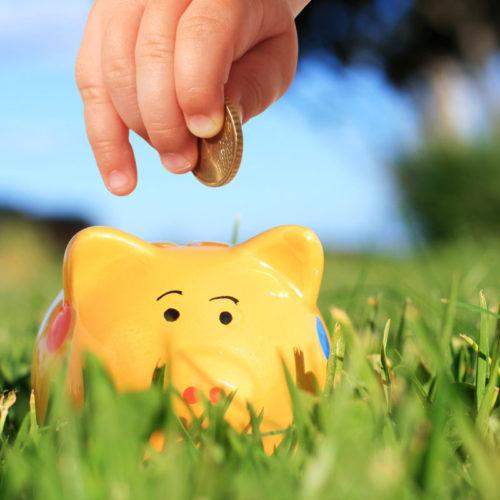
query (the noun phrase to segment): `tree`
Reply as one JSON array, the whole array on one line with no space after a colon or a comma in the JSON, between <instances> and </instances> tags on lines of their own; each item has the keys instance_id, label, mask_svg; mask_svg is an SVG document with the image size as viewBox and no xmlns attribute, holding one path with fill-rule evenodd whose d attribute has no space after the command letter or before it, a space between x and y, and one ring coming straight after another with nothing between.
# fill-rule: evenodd
<instances>
[{"instance_id":1,"label":"tree","mask_svg":"<svg viewBox=\"0 0 500 500\"><path fill-rule=\"evenodd\" d=\"M313 0L297 20L302 57L307 57L314 53L332 57L345 64L361 59L381 64L392 83L404 86L437 62L444 59L452 59L464 65L479 65L498 48L500 36L500 2L492 0L394 0Z\"/></svg>"}]
</instances>

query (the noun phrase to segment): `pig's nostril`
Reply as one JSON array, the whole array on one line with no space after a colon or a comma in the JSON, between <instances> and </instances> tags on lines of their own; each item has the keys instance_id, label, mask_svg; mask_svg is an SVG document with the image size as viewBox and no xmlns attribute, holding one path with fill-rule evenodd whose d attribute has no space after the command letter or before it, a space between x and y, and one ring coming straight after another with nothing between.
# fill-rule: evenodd
<instances>
[{"instance_id":1,"label":"pig's nostril","mask_svg":"<svg viewBox=\"0 0 500 500\"><path fill-rule=\"evenodd\" d=\"M209 395L210 400L213 404L217 404L220 400L221 396L223 393L223 392L220 388L216 387L214 387L210 390Z\"/></svg>"},{"instance_id":2,"label":"pig's nostril","mask_svg":"<svg viewBox=\"0 0 500 500\"><path fill-rule=\"evenodd\" d=\"M198 402L197 390L195 387L191 386L187 388L186 388L183 393L183 399L189 404L194 404Z\"/></svg>"}]
</instances>

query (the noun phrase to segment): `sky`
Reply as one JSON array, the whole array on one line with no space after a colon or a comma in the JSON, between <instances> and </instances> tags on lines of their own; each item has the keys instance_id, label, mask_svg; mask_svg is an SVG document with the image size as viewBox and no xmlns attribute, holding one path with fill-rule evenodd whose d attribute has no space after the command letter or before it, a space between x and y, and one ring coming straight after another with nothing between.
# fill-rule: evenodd
<instances>
[{"instance_id":1,"label":"sky","mask_svg":"<svg viewBox=\"0 0 500 500\"><path fill-rule=\"evenodd\" d=\"M153 150L138 139L133 138L139 168L139 186L132 196L121 198L113 197L103 187L85 136L81 104L73 77L74 60L90 2L82 0L23 0L3 0L0 17L0 203L40 215L80 215L93 224L111 225L149 240L163 240L181 243L206 240L229 241L235 218L240 219L240 238L245 239L279 224L301 224L312 228L327 246L340 249L363 250L392 250L404 247L409 239L399 212L396 188L391 175L391 161L405 148L414 146L419 138L419 119L411 99L391 88L380 71L372 67L356 66L331 73L319 59L304 62L288 94L244 127L244 154L240 172L232 183L222 188L206 188L191 175L177 176L165 172Z\"/></svg>"}]
</instances>

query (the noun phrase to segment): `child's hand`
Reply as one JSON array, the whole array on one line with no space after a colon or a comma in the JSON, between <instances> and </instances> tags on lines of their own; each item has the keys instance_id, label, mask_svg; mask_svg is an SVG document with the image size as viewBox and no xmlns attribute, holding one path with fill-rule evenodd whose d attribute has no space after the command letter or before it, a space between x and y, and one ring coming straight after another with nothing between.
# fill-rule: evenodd
<instances>
[{"instance_id":1,"label":"child's hand","mask_svg":"<svg viewBox=\"0 0 500 500\"><path fill-rule=\"evenodd\" d=\"M85 107L85 118L88 136L104 181L110 191L118 195L129 194L135 187L137 180L135 159L128 137L130 128L150 143L158 152L165 167L172 172L183 173L192 169L197 163L197 137L210 137L217 134L222 126L224 111L224 95L240 105L244 121L258 114L284 93L292 80L296 69L297 49L294 16L308 0L97 0L91 11L77 61L76 77Z\"/></svg>"}]
</instances>

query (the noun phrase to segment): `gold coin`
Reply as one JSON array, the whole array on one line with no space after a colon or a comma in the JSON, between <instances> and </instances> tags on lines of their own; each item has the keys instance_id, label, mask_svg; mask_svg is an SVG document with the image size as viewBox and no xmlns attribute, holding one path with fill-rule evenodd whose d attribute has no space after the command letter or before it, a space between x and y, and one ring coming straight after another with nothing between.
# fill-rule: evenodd
<instances>
[{"instance_id":1,"label":"gold coin","mask_svg":"<svg viewBox=\"0 0 500 500\"><path fill-rule=\"evenodd\" d=\"M233 105L226 100L225 105L225 113L224 124L221 131L215 136L210 139L199 139L199 158L198 163L193 172L197 179L204 184L211 187L218 187L227 184L234 178L238 171L242 157L243 143L242 126L238 111Z\"/></svg>"}]
</instances>

